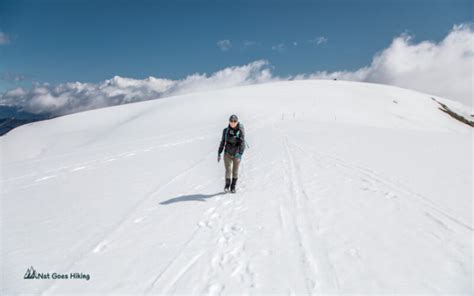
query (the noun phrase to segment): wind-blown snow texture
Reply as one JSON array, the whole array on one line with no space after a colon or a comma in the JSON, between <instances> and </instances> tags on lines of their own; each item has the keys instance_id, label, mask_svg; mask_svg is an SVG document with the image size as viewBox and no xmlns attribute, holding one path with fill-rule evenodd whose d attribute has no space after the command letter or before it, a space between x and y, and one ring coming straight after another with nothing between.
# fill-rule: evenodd
<instances>
[{"instance_id":1,"label":"wind-blown snow texture","mask_svg":"<svg viewBox=\"0 0 474 296\"><path fill-rule=\"evenodd\" d=\"M23 126L0 138L2 153L2 251L2 293L144 293L188 294L275 293L281 294L358 293L472 293L472 129L438 109L439 105L425 94L389 86L341 81L291 81L249 86L180 96L84 112ZM217 162L217 149L221 134L231 113L237 113L246 127L250 147L244 154L237 194L222 194L224 165ZM22 277L31 265L38 272L62 273L79 272L91 274L90 280L26 280Z\"/></svg>"}]
</instances>

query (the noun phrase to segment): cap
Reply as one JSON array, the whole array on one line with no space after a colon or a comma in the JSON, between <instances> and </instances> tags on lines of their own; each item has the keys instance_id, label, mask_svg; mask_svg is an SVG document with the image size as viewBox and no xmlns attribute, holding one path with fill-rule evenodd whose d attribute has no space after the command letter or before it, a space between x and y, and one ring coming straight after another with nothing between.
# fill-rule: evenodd
<instances>
[{"instance_id":1,"label":"cap","mask_svg":"<svg viewBox=\"0 0 474 296\"><path fill-rule=\"evenodd\" d=\"M237 115L234 114L230 116L229 121L236 120L234 121L238 121L238 119Z\"/></svg>"}]
</instances>

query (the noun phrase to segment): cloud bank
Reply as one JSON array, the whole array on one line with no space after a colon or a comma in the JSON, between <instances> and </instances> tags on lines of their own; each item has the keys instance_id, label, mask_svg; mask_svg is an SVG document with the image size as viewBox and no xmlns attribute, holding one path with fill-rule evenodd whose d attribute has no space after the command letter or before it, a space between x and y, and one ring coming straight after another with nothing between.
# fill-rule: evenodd
<instances>
[{"instance_id":1,"label":"cloud bank","mask_svg":"<svg viewBox=\"0 0 474 296\"><path fill-rule=\"evenodd\" d=\"M144 79L134 79L117 76L99 83L86 83L76 82L51 85L46 83L36 84L29 88L15 88L4 93L0 98L0 105L19 107L25 111L37 114L61 115L103 107L160 98L174 95L268 82L278 80L305 79L331 79L359 81L388 84L416 90L458 101L468 106L472 106L473 69L474 63L474 33L471 26L466 25L454 26L450 33L439 43L428 41L414 43L412 37L405 35L395 38L389 46L375 55L370 65L354 71L318 72L287 77L279 77L272 74L270 65L267 61L259 60L246 65L226 68L209 75L196 73L179 80L173 80L151 77Z\"/></svg>"},{"instance_id":2,"label":"cloud bank","mask_svg":"<svg viewBox=\"0 0 474 296\"><path fill-rule=\"evenodd\" d=\"M412 37L408 35L403 35L394 39L389 47L376 54L370 65L354 71L318 72L308 75L297 75L298 79L335 79L371 82L392 85L416 90L458 101L468 106L472 106L473 95L474 39L474 33L471 25L459 25L454 27L448 35L439 43L428 41L413 43Z\"/></svg>"},{"instance_id":3,"label":"cloud bank","mask_svg":"<svg viewBox=\"0 0 474 296\"><path fill-rule=\"evenodd\" d=\"M29 89L19 87L4 93L0 100L0 105L15 106L20 107L25 111L37 114L49 114L54 116L63 115L103 107L123 104L194 92L225 88L240 85L256 84L275 80L271 72L269 63L263 60L259 60L243 66L226 68L210 75L202 74L193 74L181 80L173 80L150 77L142 80L117 76L99 83L85 83L77 82L54 85L45 84L37 84Z\"/></svg>"}]
</instances>

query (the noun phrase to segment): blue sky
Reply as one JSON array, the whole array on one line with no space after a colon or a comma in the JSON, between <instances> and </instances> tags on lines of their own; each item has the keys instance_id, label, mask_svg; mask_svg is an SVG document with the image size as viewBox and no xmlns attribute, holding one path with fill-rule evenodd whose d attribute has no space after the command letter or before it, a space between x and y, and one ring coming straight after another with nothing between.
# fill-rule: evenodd
<instances>
[{"instance_id":1,"label":"blue sky","mask_svg":"<svg viewBox=\"0 0 474 296\"><path fill-rule=\"evenodd\" d=\"M472 22L472 5L470 1L455 0L451 1L285 1L16 1L0 0L0 29L5 39L0 44L0 92L13 87L19 83L11 81L19 75L26 79L19 84L27 84L33 81L56 83L70 81L97 82L117 75L136 78L144 78L150 76L177 79L196 72L210 73L229 66L245 64L260 59L270 60L274 73L281 76L320 71L353 70L369 64L375 53L387 47L394 37L407 32L419 40L442 40L455 24ZM229 40L231 47L224 51L217 44L220 40ZM229 44L225 41L220 45Z\"/></svg>"}]
</instances>

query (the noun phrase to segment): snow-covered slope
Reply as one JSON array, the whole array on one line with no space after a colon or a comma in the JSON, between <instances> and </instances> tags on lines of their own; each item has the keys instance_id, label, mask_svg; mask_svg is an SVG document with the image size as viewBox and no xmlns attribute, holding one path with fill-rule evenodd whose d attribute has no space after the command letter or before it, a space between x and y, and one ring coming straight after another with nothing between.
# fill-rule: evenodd
<instances>
[{"instance_id":1,"label":"snow-covered slope","mask_svg":"<svg viewBox=\"0 0 474 296\"><path fill-rule=\"evenodd\" d=\"M212 294L403 293L472 293L472 129L438 109L439 104L425 94L389 86L339 81L292 81L271 83L181 96L84 112L23 126L0 138L1 154L2 293L121 293ZM237 113L246 128L249 147L243 157L237 194L222 194L224 165L217 162L217 147L228 116ZM90 279L22 279L30 265L39 273L81 273L90 275Z\"/></svg>"}]
</instances>

